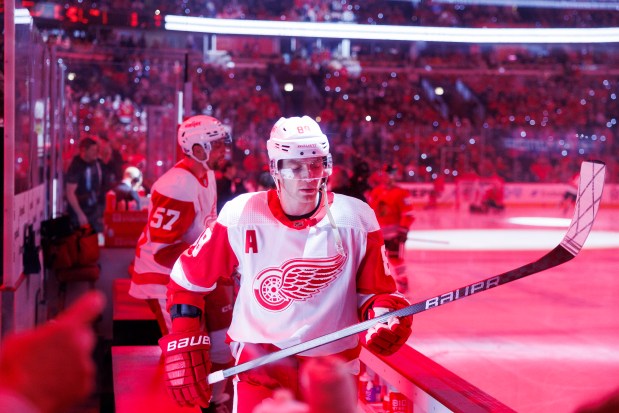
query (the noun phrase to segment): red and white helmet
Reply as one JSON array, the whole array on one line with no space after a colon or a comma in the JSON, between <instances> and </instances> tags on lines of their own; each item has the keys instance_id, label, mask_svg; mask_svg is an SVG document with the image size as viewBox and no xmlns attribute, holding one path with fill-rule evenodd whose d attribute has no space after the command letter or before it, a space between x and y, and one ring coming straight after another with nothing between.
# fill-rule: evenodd
<instances>
[{"instance_id":1,"label":"red and white helmet","mask_svg":"<svg viewBox=\"0 0 619 413\"><path fill-rule=\"evenodd\" d=\"M285 159L298 159L324 157L326 177L331 174L332 166L332 158L329 152L329 142L327 137L321 130L317 122L308 116L299 117L281 118L275 123L270 133L270 137L267 143L267 148L270 164L270 170L271 174L274 178L280 176L278 166L278 161Z\"/></svg>"},{"instance_id":2,"label":"red and white helmet","mask_svg":"<svg viewBox=\"0 0 619 413\"><path fill-rule=\"evenodd\" d=\"M185 154L200 162L204 163L205 161L197 159L193 154L193 146L197 144L202 146L205 150L207 155L207 161L211 148L211 142L223 139L226 144L231 144L231 136L219 120L209 116L203 115L196 115L183 121L178 130L177 138L179 146Z\"/></svg>"}]
</instances>

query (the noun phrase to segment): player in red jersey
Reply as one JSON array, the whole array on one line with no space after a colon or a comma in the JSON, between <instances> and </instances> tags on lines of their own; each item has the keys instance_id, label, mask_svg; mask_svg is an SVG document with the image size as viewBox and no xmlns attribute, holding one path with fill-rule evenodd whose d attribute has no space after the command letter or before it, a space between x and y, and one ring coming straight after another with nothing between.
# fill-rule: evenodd
<instances>
[{"instance_id":1,"label":"player in red jersey","mask_svg":"<svg viewBox=\"0 0 619 413\"><path fill-rule=\"evenodd\" d=\"M185 120L179 127L177 140L185 156L175 166L161 176L152 186L147 223L137 245L129 292L133 297L146 300L156 316L163 335L167 334L173 324L166 309L166 287L173 264L180 254L196 240L205 228L213 224L217 216L216 209L217 194L214 167L225 157L226 147L231 141L229 134L219 120L209 116L199 115ZM201 304L200 309L208 308L209 318L204 321L212 332L211 360L221 366L227 366L232 360L229 347L225 342L225 334L231 320L232 302L232 286L220 283L217 291ZM226 396L223 392L225 384L219 383L213 404L224 404Z\"/></svg>"},{"instance_id":2,"label":"player in red jersey","mask_svg":"<svg viewBox=\"0 0 619 413\"><path fill-rule=\"evenodd\" d=\"M563 195L560 205L564 214L566 214L573 209L578 193L578 186L580 179L580 172L574 174L566 186L566 189Z\"/></svg>"},{"instance_id":3,"label":"player in red jersey","mask_svg":"<svg viewBox=\"0 0 619 413\"><path fill-rule=\"evenodd\" d=\"M413 213L413 199L409 191L397 185L395 181L396 168L391 166L378 174L380 183L371 190L368 197L368 203L374 211L381 227L389 260L394 269L398 288L401 292L407 292L408 284L404 257L405 245L410 227L415 219Z\"/></svg>"},{"instance_id":4,"label":"player in red jersey","mask_svg":"<svg viewBox=\"0 0 619 413\"><path fill-rule=\"evenodd\" d=\"M173 319L171 333L159 341L165 358L167 386L180 404L204 404L210 398L210 388L205 383L211 366L209 361L210 333L201 327L201 304L217 286L220 279L238 271L240 284L228 336L237 363L336 331L358 322L408 305L408 301L398 292L387 263L380 228L373 211L367 204L355 198L327 192L326 181L332 170L328 139L314 120L306 116L280 119L273 127L267 145L271 172L276 184L276 189L239 195L223 207L214 226L206 231L174 264L168 289L168 307ZM250 413L277 388L288 388L300 399L299 369L312 357L336 355L345 359L347 370L352 374L359 373L359 337L354 335L240 374L233 379L235 390L233 409L239 413ZM382 354L392 354L405 343L411 332L412 318L395 318L371 328L363 338L370 350Z\"/></svg>"}]
</instances>

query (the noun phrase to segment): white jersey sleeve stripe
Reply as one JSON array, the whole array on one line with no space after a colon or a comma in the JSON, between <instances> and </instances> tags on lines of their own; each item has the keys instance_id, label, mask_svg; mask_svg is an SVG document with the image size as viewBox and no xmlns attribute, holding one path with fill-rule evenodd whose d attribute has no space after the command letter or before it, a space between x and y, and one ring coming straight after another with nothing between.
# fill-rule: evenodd
<instances>
[{"instance_id":1,"label":"white jersey sleeve stripe","mask_svg":"<svg viewBox=\"0 0 619 413\"><path fill-rule=\"evenodd\" d=\"M180 286L188 290L193 292L206 293L212 291L216 288L217 284L215 282L211 288L206 288L194 285L189 281L184 272L181 265L180 260L177 259L172 269L170 276L171 280Z\"/></svg>"}]
</instances>

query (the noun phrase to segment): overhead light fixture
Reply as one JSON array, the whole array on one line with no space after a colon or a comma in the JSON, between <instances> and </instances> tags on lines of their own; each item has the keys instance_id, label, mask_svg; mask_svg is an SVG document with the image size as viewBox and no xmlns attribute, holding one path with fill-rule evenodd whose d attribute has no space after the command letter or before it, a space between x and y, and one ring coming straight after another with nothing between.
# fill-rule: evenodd
<instances>
[{"instance_id":1,"label":"overhead light fixture","mask_svg":"<svg viewBox=\"0 0 619 413\"><path fill-rule=\"evenodd\" d=\"M558 44L575 43L610 43L619 42L619 27L597 28L473 28L373 25L334 23L324 23L222 19L167 15L165 21L165 30L216 34L288 37L329 38L357 40L380 40L470 43L512 43L529 44L552 43Z\"/></svg>"},{"instance_id":2,"label":"overhead light fixture","mask_svg":"<svg viewBox=\"0 0 619 413\"><path fill-rule=\"evenodd\" d=\"M540 8L582 9L591 10L619 10L619 2L612 0L582 1L578 0L511 0L509 6L517 7ZM442 3L463 5L482 6L494 5L506 7L505 0L433 0L434 3Z\"/></svg>"},{"instance_id":3,"label":"overhead light fixture","mask_svg":"<svg viewBox=\"0 0 619 413\"><path fill-rule=\"evenodd\" d=\"M19 8L21 9L15 9L14 20L15 25L19 24L31 24L33 21L31 16L29 10L24 8Z\"/></svg>"}]
</instances>

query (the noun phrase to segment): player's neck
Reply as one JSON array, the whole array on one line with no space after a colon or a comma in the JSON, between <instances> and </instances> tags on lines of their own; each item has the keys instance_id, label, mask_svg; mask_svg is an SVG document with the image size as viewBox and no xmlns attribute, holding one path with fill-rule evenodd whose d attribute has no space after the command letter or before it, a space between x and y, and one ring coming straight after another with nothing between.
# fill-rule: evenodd
<instances>
[{"instance_id":1,"label":"player's neck","mask_svg":"<svg viewBox=\"0 0 619 413\"><path fill-rule=\"evenodd\" d=\"M202 179L207 175L207 171L203 165L203 164L189 157L184 157L183 162L185 165L197 178Z\"/></svg>"}]
</instances>

